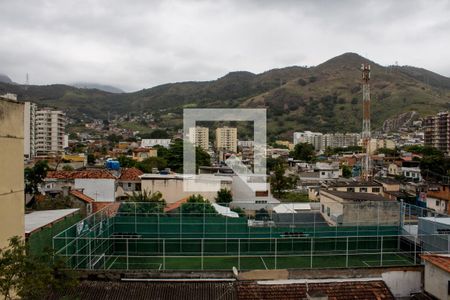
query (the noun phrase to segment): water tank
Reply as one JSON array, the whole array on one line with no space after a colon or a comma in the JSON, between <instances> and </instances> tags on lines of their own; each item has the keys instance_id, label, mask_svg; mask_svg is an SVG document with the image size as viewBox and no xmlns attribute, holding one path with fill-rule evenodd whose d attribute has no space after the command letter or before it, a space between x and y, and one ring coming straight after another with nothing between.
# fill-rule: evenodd
<instances>
[{"instance_id":1,"label":"water tank","mask_svg":"<svg viewBox=\"0 0 450 300\"><path fill-rule=\"evenodd\" d=\"M107 160L106 163L106 168L112 170L118 170L120 169L120 165L119 161L113 160Z\"/></svg>"}]
</instances>

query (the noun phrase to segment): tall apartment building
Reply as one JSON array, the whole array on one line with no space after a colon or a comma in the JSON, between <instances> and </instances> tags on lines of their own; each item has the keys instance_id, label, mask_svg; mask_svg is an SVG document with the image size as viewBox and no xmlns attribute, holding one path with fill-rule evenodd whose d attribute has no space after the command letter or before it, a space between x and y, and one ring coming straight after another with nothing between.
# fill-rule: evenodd
<instances>
[{"instance_id":1,"label":"tall apartment building","mask_svg":"<svg viewBox=\"0 0 450 300\"><path fill-rule=\"evenodd\" d=\"M24 129L24 158L31 159L36 155L36 147L35 149L36 141L36 114L37 108L36 104L29 102L25 102L24 105L24 125L23 123Z\"/></svg>"},{"instance_id":2,"label":"tall apartment building","mask_svg":"<svg viewBox=\"0 0 450 300\"><path fill-rule=\"evenodd\" d=\"M424 129L424 142L426 146L434 147L446 153L450 153L450 116L449 112L441 112L436 115L426 117L423 123Z\"/></svg>"},{"instance_id":3,"label":"tall apartment building","mask_svg":"<svg viewBox=\"0 0 450 300\"><path fill-rule=\"evenodd\" d=\"M24 237L24 185L23 148L24 132L23 128L24 104L1 96L0 97L0 181L0 248L7 246L9 237L18 236Z\"/></svg>"},{"instance_id":4,"label":"tall apartment building","mask_svg":"<svg viewBox=\"0 0 450 300\"><path fill-rule=\"evenodd\" d=\"M196 126L196 127L189 128L189 141L197 147L199 147L206 151L208 151L209 147L209 129L205 127Z\"/></svg>"},{"instance_id":5,"label":"tall apartment building","mask_svg":"<svg viewBox=\"0 0 450 300\"><path fill-rule=\"evenodd\" d=\"M35 136L36 146L35 144L36 155L42 155L55 154L60 153L64 151L64 140L65 124L66 122L65 118L65 114L61 111L54 110L50 109L41 109L36 111L36 126L35 124L36 131Z\"/></svg>"},{"instance_id":6,"label":"tall apartment building","mask_svg":"<svg viewBox=\"0 0 450 300\"><path fill-rule=\"evenodd\" d=\"M236 153L237 151L237 128L227 127L216 128L216 148L219 150Z\"/></svg>"},{"instance_id":7,"label":"tall apartment building","mask_svg":"<svg viewBox=\"0 0 450 300\"><path fill-rule=\"evenodd\" d=\"M320 150L322 147L322 140L323 134L319 132L303 131L305 132L294 132L293 139L293 144L295 145L301 143L308 143L313 145L315 149L316 150Z\"/></svg>"},{"instance_id":8,"label":"tall apartment building","mask_svg":"<svg viewBox=\"0 0 450 300\"><path fill-rule=\"evenodd\" d=\"M333 133L331 134L324 134L322 140L321 150L325 150L327 147L336 148L338 147L343 148L351 146L357 146L359 141L361 137L361 135L357 133Z\"/></svg>"}]
</instances>

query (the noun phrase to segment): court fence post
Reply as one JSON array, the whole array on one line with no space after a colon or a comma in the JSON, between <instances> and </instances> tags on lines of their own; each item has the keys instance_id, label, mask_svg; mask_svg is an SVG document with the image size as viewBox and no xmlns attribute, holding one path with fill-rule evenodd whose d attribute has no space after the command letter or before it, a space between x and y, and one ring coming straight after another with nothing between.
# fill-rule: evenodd
<instances>
[{"instance_id":1,"label":"court fence post","mask_svg":"<svg viewBox=\"0 0 450 300\"><path fill-rule=\"evenodd\" d=\"M380 266L384 265L383 264L383 236L381 236L381 240L380 255Z\"/></svg>"},{"instance_id":2,"label":"court fence post","mask_svg":"<svg viewBox=\"0 0 450 300\"><path fill-rule=\"evenodd\" d=\"M203 254L204 250L204 240L202 237L201 242L201 270L205 269L204 268L204 252Z\"/></svg>"},{"instance_id":3,"label":"court fence post","mask_svg":"<svg viewBox=\"0 0 450 300\"><path fill-rule=\"evenodd\" d=\"M348 262L349 256L348 258L349 252L348 254L349 250L349 238L347 235L346 240L346 263L345 265L347 269L348 267Z\"/></svg>"},{"instance_id":4,"label":"court fence post","mask_svg":"<svg viewBox=\"0 0 450 300\"><path fill-rule=\"evenodd\" d=\"M277 238L275 238L275 245L274 243L275 249L274 248L275 253L274 258L275 264L274 269L277 269Z\"/></svg>"},{"instance_id":5,"label":"court fence post","mask_svg":"<svg viewBox=\"0 0 450 300\"><path fill-rule=\"evenodd\" d=\"M126 238L126 269L129 270L129 247L128 238Z\"/></svg>"},{"instance_id":6,"label":"court fence post","mask_svg":"<svg viewBox=\"0 0 450 300\"><path fill-rule=\"evenodd\" d=\"M310 253L310 267L312 270L313 266L313 256L314 242L313 238L311 238Z\"/></svg>"},{"instance_id":7,"label":"court fence post","mask_svg":"<svg viewBox=\"0 0 450 300\"><path fill-rule=\"evenodd\" d=\"M415 236L414 239L414 265L416 265L417 253L417 236Z\"/></svg>"},{"instance_id":8,"label":"court fence post","mask_svg":"<svg viewBox=\"0 0 450 300\"><path fill-rule=\"evenodd\" d=\"M163 270L165 270L166 266L166 261L165 246L165 239L163 239L163 246L162 244L163 252Z\"/></svg>"},{"instance_id":9,"label":"court fence post","mask_svg":"<svg viewBox=\"0 0 450 300\"><path fill-rule=\"evenodd\" d=\"M241 268L241 259L240 255L241 257L240 248L240 239L238 239L238 270L242 269Z\"/></svg>"}]
</instances>

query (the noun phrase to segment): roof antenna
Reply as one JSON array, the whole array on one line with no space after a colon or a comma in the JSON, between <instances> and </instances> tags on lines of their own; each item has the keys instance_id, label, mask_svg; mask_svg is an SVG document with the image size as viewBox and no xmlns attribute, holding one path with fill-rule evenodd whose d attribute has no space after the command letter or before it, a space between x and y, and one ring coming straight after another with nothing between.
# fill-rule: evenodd
<instances>
[{"instance_id":1,"label":"roof antenna","mask_svg":"<svg viewBox=\"0 0 450 300\"><path fill-rule=\"evenodd\" d=\"M25 85L27 85L28 87L29 83L29 74L27 71L26 76L26 80Z\"/></svg>"}]
</instances>

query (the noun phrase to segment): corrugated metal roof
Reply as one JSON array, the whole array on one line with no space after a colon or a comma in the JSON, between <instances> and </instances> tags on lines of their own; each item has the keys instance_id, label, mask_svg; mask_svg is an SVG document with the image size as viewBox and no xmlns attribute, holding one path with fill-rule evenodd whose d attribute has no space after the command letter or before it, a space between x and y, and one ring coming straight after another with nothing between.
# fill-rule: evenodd
<instances>
[{"instance_id":1,"label":"corrugated metal roof","mask_svg":"<svg viewBox=\"0 0 450 300\"><path fill-rule=\"evenodd\" d=\"M35 211L25 215L25 233L28 234L40 228L44 227L48 225L56 222L61 219L80 210L77 208L75 209L67 209L49 210Z\"/></svg>"}]
</instances>

